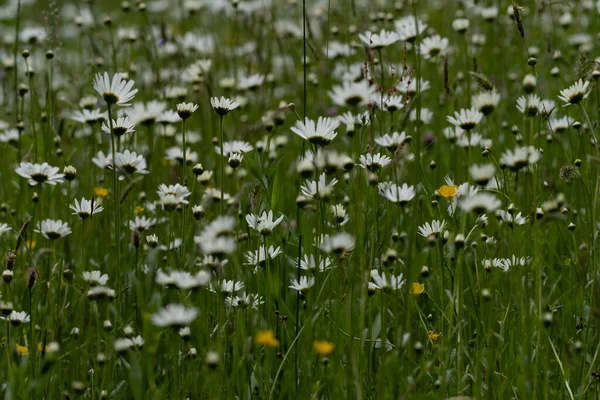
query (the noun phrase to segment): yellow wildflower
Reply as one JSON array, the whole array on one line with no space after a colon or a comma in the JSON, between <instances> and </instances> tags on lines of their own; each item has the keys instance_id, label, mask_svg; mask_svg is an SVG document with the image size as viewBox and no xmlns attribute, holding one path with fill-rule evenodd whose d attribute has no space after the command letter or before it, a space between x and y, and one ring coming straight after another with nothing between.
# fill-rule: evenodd
<instances>
[{"instance_id":1,"label":"yellow wildflower","mask_svg":"<svg viewBox=\"0 0 600 400\"><path fill-rule=\"evenodd\" d=\"M434 331L428 331L428 335L429 339L432 343L437 343L441 336L441 334L439 334Z\"/></svg>"},{"instance_id":2,"label":"yellow wildflower","mask_svg":"<svg viewBox=\"0 0 600 400\"><path fill-rule=\"evenodd\" d=\"M93 190L95 196L100 197L106 197L109 193L107 189L102 187L95 187Z\"/></svg>"},{"instance_id":3,"label":"yellow wildflower","mask_svg":"<svg viewBox=\"0 0 600 400\"><path fill-rule=\"evenodd\" d=\"M145 210L144 207L138 206L136 206L133 211L134 215L137 216L143 212Z\"/></svg>"},{"instance_id":4,"label":"yellow wildflower","mask_svg":"<svg viewBox=\"0 0 600 400\"><path fill-rule=\"evenodd\" d=\"M417 295L419 295L424 292L425 287L424 283L414 282L411 286L410 293L416 296Z\"/></svg>"},{"instance_id":5,"label":"yellow wildflower","mask_svg":"<svg viewBox=\"0 0 600 400\"><path fill-rule=\"evenodd\" d=\"M447 199L450 199L454 197L457 193L457 186L455 185L447 186L449 185L443 185L438 189L438 193L443 197Z\"/></svg>"},{"instance_id":6,"label":"yellow wildflower","mask_svg":"<svg viewBox=\"0 0 600 400\"><path fill-rule=\"evenodd\" d=\"M21 346L18 344L16 344L16 349L19 356L27 356L28 354L28 347L26 346Z\"/></svg>"},{"instance_id":7,"label":"yellow wildflower","mask_svg":"<svg viewBox=\"0 0 600 400\"><path fill-rule=\"evenodd\" d=\"M260 331L257 333L255 338L256 344L264 346L273 347L277 347L280 345L279 341L275 338L274 333L272 330L263 330L265 331Z\"/></svg>"},{"instance_id":8,"label":"yellow wildflower","mask_svg":"<svg viewBox=\"0 0 600 400\"><path fill-rule=\"evenodd\" d=\"M325 357L329 355L334 349L335 347L335 343L330 342L326 341L322 340L324 341L314 341L313 345L316 352L321 356Z\"/></svg>"}]
</instances>

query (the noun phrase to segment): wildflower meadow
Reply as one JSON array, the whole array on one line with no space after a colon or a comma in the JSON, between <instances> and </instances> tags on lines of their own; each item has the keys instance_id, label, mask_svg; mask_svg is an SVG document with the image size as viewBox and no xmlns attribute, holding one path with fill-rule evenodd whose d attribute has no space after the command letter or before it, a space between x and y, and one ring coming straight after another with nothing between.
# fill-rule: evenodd
<instances>
[{"instance_id":1,"label":"wildflower meadow","mask_svg":"<svg viewBox=\"0 0 600 400\"><path fill-rule=\"evenodd\" d=\"M0 396L6 399L357 399L475 400L600 399L600 143L600 0L501 0L5 0L0 3L0 193Z\"/></svg>"}]
</instances>

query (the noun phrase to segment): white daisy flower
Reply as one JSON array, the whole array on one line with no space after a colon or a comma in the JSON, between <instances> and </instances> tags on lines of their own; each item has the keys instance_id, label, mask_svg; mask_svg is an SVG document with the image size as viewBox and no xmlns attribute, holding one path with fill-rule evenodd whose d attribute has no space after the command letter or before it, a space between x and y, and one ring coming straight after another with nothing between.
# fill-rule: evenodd
<instances>
[{"instance_id":1,"label":"white daisy flower","mask_svg":"<svg viewBox=\"0 0 600 400\"><path fill-rule=\"evenodd\" d=\"M585 82L581 79L580 79L572 85L568 89L561 90L560 95L557 97L565 102L564 107L574 104L578 104L579 103L586 98L587 98L591 90L589 87L590 82L586 80Z\"/></svg>"},{"instance_id":2,"label":"white daisy flower","mask_svg":"<svg viewBox=\"0 0 600 400\"><path fill-rule=\"evenodd\" d=\"M105 286L109 279L108 275L104 274L100 271L96 270L94 271L84 271L82 275L84 281L88 283L92 286Z\"/></svg>"},{"instance_id":3,"label":"white daisy flower","mask_svg":"<svg viewBox=\"0 0 600 400\"><path fill-rule=\"evenodd\" d=\"M416 191L414 186L408 186L405 182L401 187L392 182L382 182L378 184L378 193L383 197L393 203L401 205L405 205L410 201L416 196Z\"/></svg>"},{"instance_id":4,"label":"white daisy flower","mask_svg":"<svg viewBox=\"0 0 600 400\"><path fill-rule=\"evenodd\" d=\"M391 134L385 134L382 136L375 138L375 142L379 145L386 148L389 151L393 153L399 148L404 145L407 136L405 132L397 133L399 132L394 132Z\"/></svg>"},{"instance_id":5,"label":"white daisy flower","mask_svg":"<svg viewBox=\"0 0 600 400\"><path fill-rule=\"evenodd\" d=\"M477 94L473 96L471 102L472 108L478 110L485 116L491 114L497 107L500 101L501 97L499 93L494 89L490 91L484 91Z\"/></svg>"},{"instance_id":6,"label":"white daisy flower","mask_svg":"<svg viewBox=\"0 0 600 400\"><path fill-rule=\"evenodd\" d=\"M458 112L454 112L454 117L450 116L447 117L447 121L455 126L467 131L471 130L478 125L483 118L484 114L476 109L472 108L470 109L462 109Z\"/></svg>"},{"instance_id":7,"label":"white daisy flower","mask_svg":"<svg viewBox=\"0 0 600 400\"><path fill-rule=\"evenodd\" d=\"M34 186L45 183L51 185L55 185L58 183L63 183L64 174L58 173L59 168L50 166L48 163L37 164L26 162L21 162L19 166L14 170L18 175L29 180L29 185Z\"/></svg>"},{"instance_id":8,"label":"white daisy flower","mask_svg":"<svg viewBox=\"0 0 600 400\"><path fill-rule=\"evenodd\" d=\"M118 152L115 154L116 166L121 170L129 174L135 174L133 173L144 174L148 174L147 165L146 161L143 155L138 155L134 152L130 152L129 150L126 150L122 153Z\"/></svg>"},{"instance_id":9,"label":"white daisy flower","mask_svg":"<svg viewBox=\"0 0 600 400\"><path fill-rule=\"evenodd\" d=\"M438 57L442 57L446 55L449 43L448 39L444 38L439 35L434 35L423 39L420 45L420 52L424 59L432 59Z\"/></svg>"},{"instance_id":10,"label":"white daisy flower","mask_svg":"<svg viewBox=\"0 0 600 400\"><path fill-rule=\"evenodd\" d=\"M135 123L127 116L123 116L125 117L120 117L112 121L112 132L115 136L119 137L125 134L130 133L135 133ZM106 134L111 134L111 130L110 125L105 122L102 125L102 129Z\"/></svg>"},{"instance_id":11,"label":"white daisy flower","mask_svg":"<svg viewBox=\"0 0 600 400\"><path fill-rule=\"evenodd\" d=\"M527 96L522 96L517 99L517 107L519 111L530 117L535 117L538 113L540 108L541 100L539 96L535 94L531 94Z\"/></svg>"},{"instance_id":12,"label":"white daisy flower","mask_svg":"<svg viewBox=\"0 0 600 400\"><path fill-rule=\"evenodd\" d=\"M235 101L228 98L223 97L217 98L219 97L212 97L210 100L212 106L216 113L221 116L225 115L229 112L239 107L239 103Z\"/></svg>"},{"instance_id":13,"label":"white daisy flower","mask_svg":"<svg viewBox=\"0 0 600 400\"><path fill-rule=\"evenodd\" d=\"M459 200L459 204L462 209L467 212L472 212L476 214L483 214L493 212L498 209L501 205L501 203L494 194L490 193L483 192L479 192L471 196L464 196Z\"/></svg>"},{"instance_id":14,"label":"white daisy flower","mask_svg":"<svg viewBox=\"0 0 600 400\"><path fill-rule=\"evenodd\" d=\"M379 154L381 153L373 154L368 153L368 154L359 156L360 163L359 166L364 169L374 172L378 171L391 163L392 159L387 156Z\"/></svg>"},{"instance_id":15,"label":"white daisy flower","mask_svg":"<svg viewBox=\"0 0 600 400\"><path fill-rule=\"evenodd\" d=\"M305 295L314 286L315 282L315 278L311 276L311 277L302 276L299 281L298 279L292 277L289 288L298 291L300 295Z\"/></svg>"},{"instance_id":16,"label":"white daisy flower","mask_svg":"<svg viewBox=\"0 0 600 400\"><path fill-rule=\"evenodd\" d=\"M369 291L373 291L380 290L388 292L401 289L407 281L403 278L403 274L399 274L397 277L392 275L388 278L385 273L381 274L377 269L371 269L370 276L372 280L368 282L368 287Z\"/></svg>"},{"instance_id":17,"label":"white daisy flower","mask_svg":"<svg viewBox=\"0 0 600 400\"><path fill-rule=\"evenodd\" d=\"M187 308L183 305L179 304L168 304L165 308L159 309L157 313L153 314L151 318L154 325L161 327L171 326L177 328L189 325L198 317L198 310L195 308Z\"/></svg>"},{"instance_id":18,"label":"white daisy flower","mask_svg":"<svg viewBox=\"0 0 600 400\"><path fill-rule=\"evenodd\" d=\"M441 221L434 220L430 223L426 223L418 228L419 235L420 235L426 238L437 238L441 232L445 229L446 223L445 219Z\"/></svg>"},{"instance_id":19,"label":"white daisy flower","mask_svg":"<svg viewBox=\"0 0 600 400\"><path fill-rule=\"evenodd\" d=\"M44 237L51 240L55 240L66 236L72 233L71 229L69 228L68 223L60 220L45 219L37 223L37 227L35 230L35 232L41 233Z\"/></svg>"},{"instance_id":20,"label":"white daisy flower","mask_svg":"<svg viewBox=\"0 0 600 400\"><path fill-rule=\"evenodd\" d=\"M133 88L135 81L131 80L125 80L122 73L115 73L111 81L107 72L103 74L97 73L93 82L93 87L109 106L115 104L122 106L129 106L128 102L133 99L138 90Z\"/></svg>"},{"instance_id":21,"label":"white daisy flower","mask_svg":"<svg viewBox=\"0 0 600 400\"><path fill-rule=\"evenodd\" d=\"M359 38L365 46L369 47L375 50L383 48L388 46L400 40L400 36L397 32L391 31L387 31L382 29L379 33L375 33L367 31L363 34L358 34Z\"/></svg>"},{"instance_id":22,"label":"white daisy flower","mask_svg":"<svg viewBox=\"0 0 600 400\"><path fill-rule=\"evenodd\" d=\"M335 105L342 106L362 106L370 102L371 98L376 91L376 87L365 80L358 81L360 82L348 81L343 82L341 86L339 85L334 86L328 94Z\"/></svg>"},{"instance_id":23,"label":"white daisy flower","mask_svg":"<svg viewBox=\"0 0 600 400\"><path fill-rule=\"evenodd\" d=\"M272 230L283 220L284 216L282 214L278 219L274 220L274 215L271 210L267 212L265 210L260 216L250 213L245 218L247 223L249 227L257 231L262 235L265 236L269 235Z\"/></svg>"},{"instance_id":24,"label":"white daisy flower","mask_svg":"<svg viewBox=\"0 0 600 400\"><path fill-rule=\"evenodd\" d=\"M179 116L182 120L186 120L187 119L197 110L199 106L195 104L190 102L190 103L183 102L178 104L177 105L177 112Z\"/></svg>"},{"instance_id":25,"label":"white daisy flower","mask_svg":"<svg viewBox=\"0 0 600 400\"><path fill-rule=\"evenodd\" d=\"M76 199L74 200L74 204L70 205L69 204L69 208L74 211L71 215L77 215L83 220L84 220L93 215L103 211L103 206L100 205L92 200L87 200L82 197L80 202Z\"/></svg>"},{"instance_id":26,"label":"white daisy flower","mask_svg":"<svg viewBox=\"0 0 600 400\"><path fill-rule=\"evenodd\" d=\"M333 187L337 184L338 180L334 177L328 184L326 181L326 174L322 173L319 178L318 183L317 181L307 180L301 187L301 193L305 196L310 199L327 199L332 195L333 191Z\"/></svg>"},{"instance_id":27,"label":"white daisy flower","mask_svg":"<svg viewBox=\"0 0 600 400\"><path fill-rule=\"evenodd\" d=\"M315 121L305 117L305 122L297 121L295 125L290 128L294 133L313 144L324 146L330 143L337 135L335 131L339 125L339 121L329 118L319 117L315 125Z\"/></svg>"},{"instance_id":28,"label":"white daisy flower","mask_svg":"<svg viewBox=\"0 0 600 400\"><path fill-rule=\"evenodd\" d=\"M354 249L355 243L355 238L350 234L345 232L341 232L333 235L326 235L322 236L320 246L319 244L319 249L327 253L343 254L348 252Z\"/></svg>"}]
</instances>

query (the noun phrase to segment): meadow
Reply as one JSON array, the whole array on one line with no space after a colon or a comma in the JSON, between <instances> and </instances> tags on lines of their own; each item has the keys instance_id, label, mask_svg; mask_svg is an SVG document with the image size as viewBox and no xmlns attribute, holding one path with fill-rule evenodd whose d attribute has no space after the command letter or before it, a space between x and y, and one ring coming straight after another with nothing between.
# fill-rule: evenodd
<instances>
[{"instance_id":1,"label":"meadow","mask_svg":"<svg viewBox=\"0 0 600 400\"><path fill-rule=\"evenodd\" d=\"M6 0L0 7L0 247L3 265L0 286L0 394L6 399L455 399L599 399L600 378L600 260L599 249L600 134L600 1L506 0L164 0L130 1Z\"/></svg>"}]
</instances>

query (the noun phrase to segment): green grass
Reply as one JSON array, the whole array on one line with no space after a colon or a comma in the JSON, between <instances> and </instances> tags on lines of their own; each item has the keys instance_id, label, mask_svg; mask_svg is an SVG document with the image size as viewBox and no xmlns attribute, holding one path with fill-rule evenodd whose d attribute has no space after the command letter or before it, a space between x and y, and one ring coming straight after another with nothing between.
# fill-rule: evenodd
<instances>
[{"instance_id":1,"label":"green grass","mask_svg":"<svg viewBox=\"0 0 600 400\"><path fill-rule=\"evenodd\" d=\"M0 252L7 257L0 296L1 315L24 311L31 321L18 325L0 319L0 390L6 399L110 398L115 399L457 399L597 399L600 380L598 213L600 91L596 40L600 10L591 2L523 2L515 18L508 17L509 1L489 1L499 9L498 17L485 21L478 6L431 0L392 2L287 1L224 3L207 3L200 11L190 12L191 1L149 1L143 6L131 1L127 10L116 2L28 2L17 8L17 0L0 14L15 17L0 22L3 35L0 107ZM90 106L117 118L151 101L163 102L162 110L177 111L177 103L190 102L200 106L184 124L134 116L135 132L116 138L112 124L103 133L100 123L80 123L71 118L85 96L96 97ZM342 77L342 70L367 77L364 92L402 95L402 108L392 113L363 103L336 106L330 91L357 76ZM496 108L458 141L446 138L447 117L470 107L472 98L493 88L502 97ZM303 139L290 130L305 118L333 117L348 112L366 115L362 122L340 123L330 144ZM417 37L374 50L362 43L358 34L395 29L394 21L404 17L423 21L429 27ZM129 107L110 104L91 86L96 74L124 72L138 90ZM24 162L76 167L74 180L32 186L15 171ZM481 218L464 203L478 199L470 166L488 164L496 168L491 186L478 188L500 202ZM128 150L144 157L149 174L101 169L92 160L100 150L106 156ZM527 116L517 109L517 98L530 94L556 102L549 115ZM196 310L189 323L163 327L157 317L168 303ZM378 182L412 185L417 195L398 205L378 193ZM414 47L435 33L449 40L447 55L425 58ZM252 146L235 171L221 155L223 142L244 141ZM91 284L82 274L92 271L107 275L113 299L90 299ZM271 210L282 221L268 235L251 228L245 216ZM256 296L256 306L232 305L220 288L226 280L245 285L235 293ZM72 233L53 241L35 230L44 219L66 221ZM585 98L566 107L557 95L580 79L589 82ZM84 221L68 207L83 197L105 208ZM159 198L159 184L188 186L186 201ZM372 172L360 167L360 157L379 153L390 158L390 164ZM236 99L241 105L220 117L210 105L212 96ZM396 151L376 144L375 138L402 131L407 137ZM506 151L525 148L533 154L524 168L511 167ZM404 281L397 290L372 290L377 275ZM261 73L265 81L242 91L230 80ZM43 40L25 42L13 39L36 25L46 30ZM446 222L443 231L425 238L419 229L435 220ZM315 188L311 200L301 195L308 181L318 181L322 173L328 186ZM329 268L308 272L299 267L305 255ZM146 230L129 228L136 215L157 221ZM217 241L231 248L208 262L204 258ZM343 232L350 234L354 246L331 244L330 239ZM337 43L350 44L351 54L330 59ZM302 278L315 278L310 289L298 291L289 287ZM170 149L187 149L186 162L167 159ZM470 21L466 33L455 32L452 21L464 17ZM549 121L565 116L573 118L561 132ZM190 31L213 39L194 38L184 47L180 41ZM413 94L396 90L408 81L418 82ZM228 215L235 227L214 231ZM167 97L172 87L184 87L182 96ZM182 272L169 284L160 283L172 271ZM264 251L272 246L278 256L264 260ZM520 213L525 222L509 224L507 219ZM247 266L247 253L263 261ZM480 136L489 144L468 146ZM564 25L566 11L574 21ZM425 124L414 122L431 114ZM190 334L179 334L185 324Z\"/></svg>"}]
</instances>

